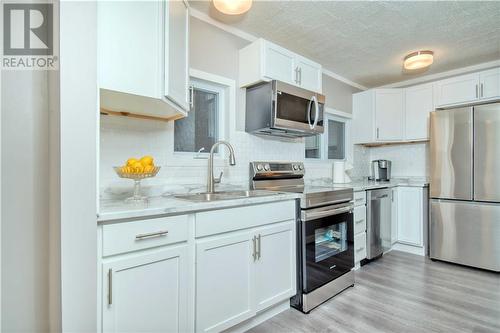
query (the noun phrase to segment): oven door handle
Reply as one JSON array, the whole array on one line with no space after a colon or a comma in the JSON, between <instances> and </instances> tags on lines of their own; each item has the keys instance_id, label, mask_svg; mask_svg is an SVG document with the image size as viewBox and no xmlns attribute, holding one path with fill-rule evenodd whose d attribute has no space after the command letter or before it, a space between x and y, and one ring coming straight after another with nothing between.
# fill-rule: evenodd
<instances>
[{"instance_id":1,"label":"oven door handle","mask_svg":"<svg viewBox=\"0 0 500 333\"><path fill-rule=\"evenodd\" d=\"M337 215L343 213L350 212L354 211L352 206L348 206L346 207L336 208L334 209L317 212L303 212L302 220L305 221L312 220L328 216Z\"/></svg>"}]
</instances>

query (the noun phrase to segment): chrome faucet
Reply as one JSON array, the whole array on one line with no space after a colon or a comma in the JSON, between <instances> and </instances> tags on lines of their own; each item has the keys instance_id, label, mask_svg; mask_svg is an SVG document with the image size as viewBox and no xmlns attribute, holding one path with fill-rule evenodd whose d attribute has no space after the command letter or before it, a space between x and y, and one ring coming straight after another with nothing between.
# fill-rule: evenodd
<instances>
[{"instance_id":1,"label":"chrome faucet","mask_svg":"<svg viewBox=\"0 0 500 333\"><path fill-rule=\"evenodd\" d=\"M208 161L207 186L207 193L215 193L215 183L220 183L223 174L221 171L219 178L214 178L213 171L213 157L214 151L218 146L222 144L228 147L229 151L229 163L232 167L236 164L234 154L234 150L230 143L226 141L218 141L211 147L209 156Z\"/></svg>"}]
</instances>

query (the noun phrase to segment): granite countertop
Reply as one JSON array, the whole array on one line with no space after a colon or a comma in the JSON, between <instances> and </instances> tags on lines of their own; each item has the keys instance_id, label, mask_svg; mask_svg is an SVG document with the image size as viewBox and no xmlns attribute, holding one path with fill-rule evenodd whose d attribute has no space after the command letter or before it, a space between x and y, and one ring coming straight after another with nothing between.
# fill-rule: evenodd
<instances>
[{"instance_id":1,"label":"granite countertop","mask_svg":"<svg viewBox=\"0 0 500 333\"><path fill-rule=\"evenodd\" d=\"M174 215L227 208L232 207L243 206L295 199L300 197L294 193L269 192L270 195L226 200L220 200L208 202L196 202L180 199L174 197L175 193L170 193L159 196L150 197L148 204L138 204L126 203L123 198L109 199L100 200L100 212L97 219L98 223L102 223L139 218L148 218L161 215ZM240 190L240 188L234 188L231 190ZM186 194L184 191L176 194Z\"/></svg>"},{"instance_id":2,"label":"granite countertop","mask_svg":"<svg viewBox=\"0 0 500 333\"><path fill-rule=\"evenodd\" d=\"M422 178L394 178L387 182L381 181L371 181L366 178L360 179L356 179L348 183L333 183L331 179L327 178L322 179L310 180L308 183L312 185L323 186L331 186L335 188L353 188L354 192L380 188L389 187L405 186L414 187L425 187L429 185L428 179Z\"/></svg>"},{"instance_id":3,"label":"granite countertop","mask_svg":"<svg viewBox=\"0 0 500 333\"><path fill-rule=\"evenodd\" d=\"M407 187L425 187L429 185L429 182L425 179L401 178L397 179L392 179L388 182L382 181L371 181L366 179L362 180L355 180L350 183L340 184L334 184L335 187L351 187L355 192L358 191L388 187L406 186Z\"/></svg>"}]
</instances>

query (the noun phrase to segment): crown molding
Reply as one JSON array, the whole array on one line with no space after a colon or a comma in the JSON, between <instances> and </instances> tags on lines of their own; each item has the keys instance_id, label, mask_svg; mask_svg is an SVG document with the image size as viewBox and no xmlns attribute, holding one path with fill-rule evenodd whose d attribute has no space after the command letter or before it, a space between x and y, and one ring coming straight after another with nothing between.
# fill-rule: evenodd
<instances>
[{"instance_id":1,"label":"crown molding","mask_svg":"<svg viewBox=\"0 0 500 333\"><path fill-rule=\"evenodd\" d=\"M359 89L362 90L368 90L368 88L362 85L352 81L346 78L327 69L323 68L322 70L323 74L342 82Z\"/></svg>"},{"instance_id":2,"label":"crown molding","mask_svg":"<svg viewBox=\"0 0 500 333\"><path fill-rule=\"evenodd\" d=\"M218 21L214 19L207 14L191 7L189 9L190 16L191 16L204 22L214 26L220 29L243 39L249 42L257 41L258 37L248 33L239 29ZM363 86L331 71L323 68L322 73L332 78L347 84L353 87L363 90L369 89Z\"/></svg>"},{"instance_id":3,"label":"crown molding","mask_svg":"<svg viewBox=\"0 0 500 333\"><path fill-rule=\"evenodd\" d=\"M500 66L500 59L497 60L469 66L456 69L439 73L422 76L417 78L398 82L393 83L377 87L375 88L396 88L409 86L427 82L434 81L450 77L473 72L484 70L491 68Z\"/></svg>"}]
</instances>

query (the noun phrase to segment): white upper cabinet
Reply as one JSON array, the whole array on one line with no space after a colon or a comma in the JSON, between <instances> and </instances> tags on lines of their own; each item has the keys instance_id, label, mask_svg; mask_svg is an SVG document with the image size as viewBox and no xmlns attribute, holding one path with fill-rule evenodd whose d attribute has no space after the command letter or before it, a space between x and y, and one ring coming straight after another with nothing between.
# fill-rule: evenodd
<instances>
[{"instance_id":1,"label":"white upper cabinet","mask_svg":"<svg viewBox=\"0 0 500 333\"><path fill-rule=\"evenodd\" d=\"M189 18L187 4L183 1L103 1L98 2L98 56L99 88L101 88L101 108L106 110L137 113L175 119L186 115L189 109L188 76L188 60Z\"/></svg>"},{"instance_id":2,"label":"white upper cabinet","mask_svg":"<svg viewBox=\"0 0 500 333\"><path fill-rule=\"evenodd\" d=\"M488 71L481 72L479 77L480 81L480 98L485 99L500 98L500 68L496 68Z\"/></svg>"},{"instance_id":3,"label":"white upper cabinet","mask_svg":"<svg viewBox=\"0 0 500 333\"><path fill-rule=\"evenodd\" d=\"M443 107L471 103L478 101L485 101L500 98L500 68L496 68L492 69L471 74L463 75L435 82L436 107Z\"/></svg>"},{"instance_id":4,"label":"white upper cabinet","mask_svg":"<svg viewBox=\"0 0 500 333\"><path fill-rule=\"evenodd\" d=\"M425 140L429 138L429 114L434 110L433 99L433 85L431 83L410 87L404 89L405 108L405 140Z\"/></svg>"},{"instance_id":5,"label":"white upper cabinet","mask_svg":"<svg viewBox=\"0 0 500 333\"><path fill-rule=\"evenodd\" d=\"M309 90L321 93L322 89L322 69L321 65L288 50L280 46L263 39L259 39L239 51L239 83L240 87L246 87L264 81L277 80Z\"/></svg>"},{"instance_id":6,"label":"white upper cabinet","mask_svg":"<svg viewBox=\"0 0 500 333\"><path fill-rule=\"evenodd\" d=\"M310 60L297 55L295 65L296 65L295 69L297 72L297 79L298 83L302 88L313 91L320 92L322 91L322 66Z\"/></svg>"},{"instance_id":7,"label":"white upper cabinet","mask_svg":"<svg viewBox=\"0 0 500 333\"><path fill-rule=\"evenodd\" d=\"M355 144L378 142L399 141L403 140L404 136L403 120L404 116L403 89L374 89L358 93L353 95L353 118L354 136L353 140Z\"/></svg>"},{"instance_id":8,"label":"white upper cabinet","mask_svg":"<svg viewBox=\"0 0 500 333\"><path fill-rule=\"evenodd\" d=\"M475 73L473 74L463 75L444 80L439 81L435 83L435 87L437 106L443 106L469 102L477 100L479 96L479 74Z\"/></svg>"},{"instance_id":9,"label":"white upper cabinet","mask_svg":"<svg viewBox=\"0 0 500 333\"><path fill-rule=\"evenodd\" d=\"M403 97L403 89L377 89L375 92L375 112L376 134L376 141L395 141L402 140L404 135L403 126L403 114L404 110Z\"/></svg>"}]
</instances>

